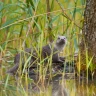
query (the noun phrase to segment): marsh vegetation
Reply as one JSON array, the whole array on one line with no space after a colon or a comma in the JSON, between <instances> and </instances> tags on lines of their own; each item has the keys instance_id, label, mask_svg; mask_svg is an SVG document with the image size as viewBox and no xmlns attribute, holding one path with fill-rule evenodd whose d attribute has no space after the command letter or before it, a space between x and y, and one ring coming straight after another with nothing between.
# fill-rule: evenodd
<instances>
[{"instance_id":1,"label":"marsh vegetation","mask_svg":"<svg viewBox=\"0 0 96 96\"><path fill-rule=\"evenodd\" d=\"M79 46L78 46L82 40L82 30L84 19L84 11L86 4L85 0L1 0L0 3L0 92L1 96L69 96L95 96L96 94L96 89L95 78L93 78L94 72L91 73L92 78L89 77L88 72L84 72L84 76L81 72L85 71L87 69L91 66L92 62L92 57L88 62L88 55L86 50L86 63L87 67L86 66L82 67L80 65L82 61L80 59L80 55ZM62 67L57 67L58 63L53 66L52 61L52 57L51 55L48 59L47 66L43 66L44 64L44 59L41 59L41 51L42 47L50 42L56 41L58 35L66 36L67 40L67 43L64 49L60 55L66 57L64 64L66 64ZM38 66L35 70L33 67L32 73L29 74L24 68L22 73L22 68L18 70L20 74L16 75L11 75L6 73L7 70L13 66L14 66L14 58L17 53L24 53L23 57L25 65L30 61L31 55L25 56L27 54L24 50L27 48L34 48L40 58L40 61L38 62L39 68ZM34 71L35 75L32 75ZM92 67L90 67L94 69L96 68Z\"/></svg>"}]
</instances>

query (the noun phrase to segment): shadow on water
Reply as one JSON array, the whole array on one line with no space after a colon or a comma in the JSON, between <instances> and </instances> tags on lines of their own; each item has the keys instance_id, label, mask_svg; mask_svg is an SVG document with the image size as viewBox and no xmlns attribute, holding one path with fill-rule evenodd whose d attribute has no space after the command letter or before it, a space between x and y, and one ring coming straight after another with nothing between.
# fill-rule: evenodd
<instances>
[{"instance_id":1,"label":"shadow on water","mask_svg":"<svg viewBox=\"0 0 96 96\"><path fill-rule=\"evenodd\" d=\"M49 84L47 80L46 82L47 82L44 86L46 87L42 88L41 86L41 82L39 85L40 85L38 89L37 86L33 87L33 90L34 94L39 94L35 96L39 96L40 92L41 94L42 92L43 96L96 96L96 79L92 81L93 80L89 80L87 83L87 79L84 78L80 79L82 78L78 78L76 77L74 72L72 71L71 72L67 73L69 69L64 73L66 74L61 74L61 75L59 74L55 76L54 77L50 83ZM73 70L75 68L71 69ZM48 95L43 95L46 94ZM68 69L68 66L67 67Z\"/></svg>"},{"instance_id":2,"label":"shadow on water","mask_svg":"<svg viewBox=\"0 0 96 96\"><path fill-rule=\"evenodd\" d=\"M96 96L96 79L92 80L94 81L89 80L88 84L87 81L88 80L82 79L78 79L76 78L74 73L73 72L73 71L71 71L72 73L59 74L55 76L54 77L50 82L46 79L45 82L38 82L38 78L37 77L37 81L34 79L36 75L31 75L30 79L31 78L32 78L34 82L33 83L25 82L28 83L28 86L25 86L27 85L26 83L24 87L23 89L22 85L18 84L18 81L15 80L11 81L9 80L7 85L7 82L4 83L0 82L0 94L3 94L1 95L0 96L18 96L16 95L21 96ZM71 69L73 70L75 68ZM56 72L58 73L57 70ZM28 91L27 89L28 87ZM67 67L68 69L68 66Z\"/></svg>"},{"instance_id":3,"label":"shadow on water","mask_svg":"<svg viewBox=\"0 0 96 96\"><path fill-rule=\"evenodd\" d=\"M64 76L59 75L54 77L52 81L51 82L47 82L47 80L44 84L41 82L37 83L34 81L36 83L32 84L34 83L27 84L29 85L28 89L28 91L24 85L24 88L22 89L20 84L18 84L18 85L11 82L10 86L7 85L8 86L5 86L6 84L5 83L3 88L3 84L2 86L3 83L1 81L0 86L0 94L2 93L3 95L1 95L0 96L18 96L16 95L21 96L96 96L96 79L93 81L89 80L88 84L87 81L88 80L82 80L84 79L80 80L76 79L73 73L69 73ZM4 89L4 87L5 87L7 88ZM27 93L29 95L26 95ZM5 94L6 92L6 95L4 95ZM23 95L24 93L25 95ZM71 78L68 78L69 77ZM19 86L21 87L18 87Z\"/></svg>"},{"instance_id":4,"label":"shadow on water","mask_svg":"<svg viewBox=\"0 0 96 96\"><path fill-rule=\"evenodd\" d=\"M69 78L65 79L60 76L56 76L50 83L51 84L46 84L45 87L46 85L45 89L41 87L41 84L38 89L36 86L33 88L34 96L35 96L35 95L35 94L39 94L37 95L36 96L39 96L41 92L43 95L40 95L41 96L96 96L96 80L92 81L90 79L88 83L87 84L87 80L82 80L84 79L80 80L79 80L75 78ZM72 77L75 75L73 74L66 74L68 75L67 77L70 75ZM45 95L46 94L48 95Z\"/></svg>"}]
</instances>

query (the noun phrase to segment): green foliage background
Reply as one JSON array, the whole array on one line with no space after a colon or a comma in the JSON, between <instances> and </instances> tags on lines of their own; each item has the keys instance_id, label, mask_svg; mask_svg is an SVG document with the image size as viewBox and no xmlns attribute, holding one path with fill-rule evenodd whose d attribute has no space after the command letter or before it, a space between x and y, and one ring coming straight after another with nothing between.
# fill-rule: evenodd
<instances>
[{"instance_id":1,"label":"green foliage background","mask_svg":"<svg viewBox=\"0 0 96 96\"><path fill-rule=\"evenodd\" d=\"M0 2L0 45L3 50L7 49L6 48L6 47L15 48L19 48L20 44L21 43L22 45L22 41L25 41L26 45L26 47L30 47L32 41L32 43L38 42L38 39L42 33L43 31L44 37L44 41L45 43L47 39L48 41L49 35L47 35L51 33L51 36L55 37L55 36L59 34L66 35L70 38L74 38L75 35L77 37L81 29L74 25L74 22L76 22L76 24L82 28L83 15L85 2L84 0L59 0L60 6L57 2L56 0L50 0L50 12L51 10L50 16L51 20L49 23L47 16L47 7L46 0L8 0L3 0L1 1ZM61 4L62 7L67 15L71 18L71 21L67 18L64 16L64 13L60 7ZM48 27L51 27L52 31L51 29L52 32L48 33ZM20 41L21 39L21 42Z\"/></svg>"},{"instance_id":2,"label":"green foliage background","mask_svg":"<svg viewBox=\"0 0 96 96\"><path fill-rule=\"evenodd\" d=\"M28 48L33 46L34 47L41 47L49 42L51 36L54 40L58 35L64 35L67 37L68 41L68 42L67 46L65 50L65 54L69 55L74 53L77 49L78 51L78 46L80 39L80 33L82 29L83 22L84 20L83 19L85 4L85 0L48 0L50 1L49 5L50 5L49 19L48 19L47 0L1 0L0 3L0 59L0 64L2 61L2 68L0 71L0 76L1 74L0 80L4 82L4 84L2 84L2 87L0 93L4 94L2 96L6 95L8 93L4 93L3 90L7 90L5 89L8 88L7 91L10 95L11 96L13 96L14 92L14 90L17 91L17 87L14 87L14 82L8 82L9 77L7 76L6 75L6 69L11 65L13 65L13 58L17 51L21 51L26 47ZM16 96L18 95L21 96L21 94L27 96L28 96L24 89L22 87L20 90L20 94L18 91L16 94ZM39 96L44 96L42 95L38 95ZM50 95L51 94L47 95L50 96ZM34 96L38 96L36 95L34 95ZM49 29L50 27L50 31ZM12 87L11 85L12 83Z\"/></svg>"}]
</instances>

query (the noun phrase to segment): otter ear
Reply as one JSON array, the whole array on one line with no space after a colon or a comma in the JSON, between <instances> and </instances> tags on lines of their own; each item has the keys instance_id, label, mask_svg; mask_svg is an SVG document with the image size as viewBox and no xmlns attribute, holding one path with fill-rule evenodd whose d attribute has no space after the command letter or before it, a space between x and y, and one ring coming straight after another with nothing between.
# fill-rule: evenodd
<instances>
[{"instance_id":1,"label":"otter ear","mask_svg":"<svg viewBox=\"0 0 96 96\"><path fill-rule=\"evenodd\" d=\"M60 35L57 35L57 38L60 38Z\"/></svg>"},{"instance_id":2,"label":"otter ear","mask_svg":"<svg viewBox=\"0 0 96 96\"><path fill-rule=\"evenodd\" d=\"M59 41L61 37L59 36L57 38Z\"/></svg>"}]
</instances>

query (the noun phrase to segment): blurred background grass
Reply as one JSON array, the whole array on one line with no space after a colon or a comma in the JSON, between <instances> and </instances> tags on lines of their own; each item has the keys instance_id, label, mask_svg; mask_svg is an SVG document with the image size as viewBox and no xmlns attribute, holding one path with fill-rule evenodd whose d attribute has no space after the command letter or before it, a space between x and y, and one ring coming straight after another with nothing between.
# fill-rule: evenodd
<instances>
[{"instance_id":1,"label":"blurred background grass","mask_svg":"<svg viewBox=\"0 0 96 96\"><path fill-rule=\"evenodd\" d=\"M6 68L7 70L10 66L11 64L13 67L13 59L15 54L19 51L23 50L24 48L28 48L33 46L36 47L41 47L46 44L49 43L50 39L50 38L54 39L59 35L64 35L67 37L68 41L68 43L64 51L64 55L68 55L73 54L78 51L78 44L80 43L80 39L84 18L84 16L85 0L49 0L50 2L49 1L50 8L48 6L48 2L45 2L48 0L1 0L0 3L0 59L1 57L0 63L2 63L2 68L0 71L1 76L0 79L3 83L4 81L4 85L2 85L0 90L2 89L1 93L4 94L1 96L7 96L7 94L4 90L6 89L6 87L13 90L18 91L19 90L18 87L11 86L10 84L14 85L15 82L9 81L8 76L6 76ZM20 86L22 95L28 95L25 91L22 86ZM15 96L14 91L12 91L8 90L8 91L10 94L10 96ZM16 95L17 96L17 94L21 96L17 91ZM35 95L38 96L44 96L42 95ZM48 8L50 9L49 12L48 13ZM47 95L50 96L50 95L51 94ZM31 80L27 81L28 82Z\"/></svg>"},{"instance_id":2,"label":"blurred background grass","mask_svg":"<svg viewBox=\"0 0 96 96\"><path fill-rule=\"evenodd\" d=\"M44 35L44 41L48 40L49 37L48 37L50 33L51 33L52 36L58 35L59 34L66 35L70 38L77 38L80 31L80 27L79 29L75 24L74 26L74 22L79 26L82 28L83 16L85 1L83 0L61 0L59 1L60 5L58 4L56 0L51 0L50 3L50 16L51 20L49 23L47 16L47 6L46 1L41 0L37 0L33 1L29 0L23 1L25 0L13 0L15 1L9 0L5 0L7 1L0 2L0 37L1 47L4 51L7 47L11 46L9 47L13 49L16 48L18 48L20 44L21 43L17 41L25 41L26 47L30 47L30 46L36 42L38 42L38 39L43 31ZM71 18L71 21L67 18L64 16L64 12ZM49 33L48 34L48 29L49 25L52 28L51 32ZM64 11L63 13L62 10L60 6L64 9ZM32 44L31 43L32 41Z\"/></svg>"},{"instance_id":3,"label":"blurred background grass","mask_svg":"<svg viewBox=\"0 0 96 96\"><path fill-rule=\"evenodd\" d=\"M49 4L50 10L49 18L47 18L48 16L48 5L46 1L40 0L33 0L35 1L27 0L13 0L15 1L9 0L3 0L1 1L0 2L0 41L1 57L7 55L8 55L8 59L9 57L13 57L17 50L23 49L27 47L28 48L34 46L39 47L37 46L41 43L40 39L42 36L41 34L43 34L43 43L42 44L44 45L50 41L50 36L53 40L57 35L64 35L67 37L68 41L67 47L65 53L67 53L67 55L74 53L74 51L78 51L78 43L80 42L79 37L80 37L80 33L84 19L83 21L83 17L85 4L85 0L50 0ZM50 28L51 30L48 29ZM67 17L66 15L67 13Z\"/></svg>"}]
</instances>

